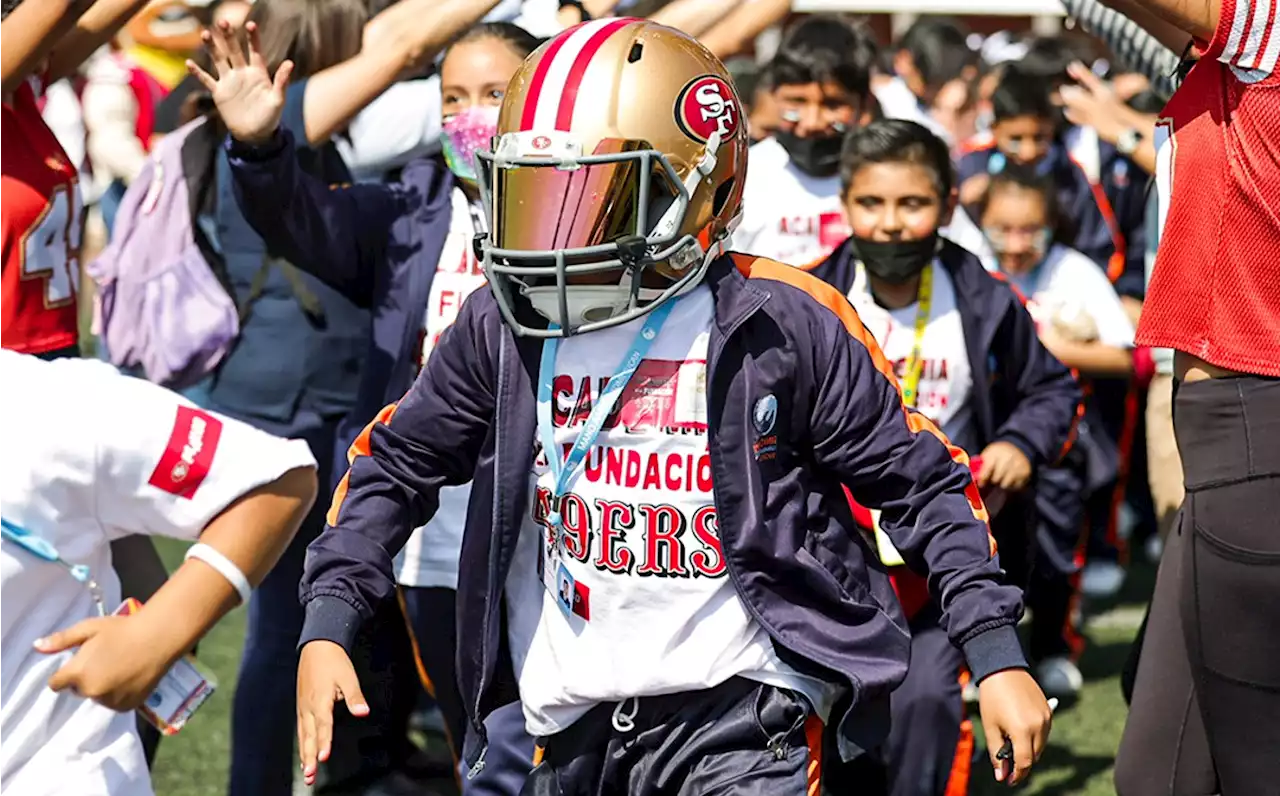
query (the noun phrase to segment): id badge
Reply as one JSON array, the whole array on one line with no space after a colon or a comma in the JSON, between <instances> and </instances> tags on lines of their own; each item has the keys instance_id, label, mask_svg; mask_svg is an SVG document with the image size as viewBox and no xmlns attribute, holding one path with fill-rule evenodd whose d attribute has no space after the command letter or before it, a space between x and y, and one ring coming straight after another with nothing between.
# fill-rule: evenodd
<instances>
[{"instance_id":1,"label":"id badge","mask_svg":"<svg viewBox=\"0 0 1280 796\"><path fill-rule=\"evenodd\" d=\"M137 711L164 735L170 736L179 732L188 720L216 689L215 679L201 667L193 656L187 655L176 662L162 678L144 704ZM115 615L124 616L132 615L142 608L142 604L134 598L129 598L115 611Z\"/></svg>"},{"instance_id":2,"label":"id badge","mask_svg":"<svg viewBox=\"0 0 1280 796\"><path fill-rule=\"evenodd\" d=\"M550 542L545 545L544 554L539 560L539 573L545 588L554 599L557 606L566 619L576 616L585 621L590 621L589 596L589 587L573 578L562 562L558 545L554 542Z\"/></svg>"}]
</instances>

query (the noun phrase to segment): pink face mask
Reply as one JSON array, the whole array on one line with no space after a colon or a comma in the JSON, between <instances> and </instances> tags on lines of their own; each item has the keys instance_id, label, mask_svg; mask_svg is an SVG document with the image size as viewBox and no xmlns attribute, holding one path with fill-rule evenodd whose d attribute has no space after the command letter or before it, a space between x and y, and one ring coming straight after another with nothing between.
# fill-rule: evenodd
<instances>
[{"instance_id":1,"label":"pink face mask","mask_svg":"<svg viewBox=\"0 0 1280 796\"><path fill-rule=\"evenodd\" d=\"M499 106L473 106L459 113L445 117L442 128L442 147L448 168L461 180L474 184L477 179L474 153L481 149L488 150L492 137L496 134Z\"/></svg>"}]
</instances>

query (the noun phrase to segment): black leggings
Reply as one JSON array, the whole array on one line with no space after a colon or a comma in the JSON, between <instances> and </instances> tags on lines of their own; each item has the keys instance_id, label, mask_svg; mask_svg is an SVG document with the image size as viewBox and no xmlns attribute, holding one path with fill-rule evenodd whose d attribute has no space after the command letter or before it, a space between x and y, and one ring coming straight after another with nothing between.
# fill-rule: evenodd
<instances>
[{"instance_id":1,"label":"black leggings","mask_svg":"<svg viewBox=\"0 0 1280 796\"><path fill-rule=\"evenodd\" d=\"M1116 784L1119 796L1249 796L1280 793L1280 380L1246 377L1181 384L1175 399L1175 426L1188 494L1162 562L1135 683L1132 706L1117 759Z\"/></svg>"}]
</instances>

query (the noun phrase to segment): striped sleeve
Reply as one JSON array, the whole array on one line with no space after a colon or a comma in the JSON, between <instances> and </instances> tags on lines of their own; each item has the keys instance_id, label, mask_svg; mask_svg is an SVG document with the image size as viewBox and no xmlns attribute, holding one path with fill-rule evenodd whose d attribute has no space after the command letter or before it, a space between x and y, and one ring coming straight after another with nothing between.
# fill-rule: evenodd
<instances>
[{"instance_id":1,"label":"striped sleeve","mask_svg":"<svg viewBox=\"0 0 1280 796\"><path fill-rule=\"evenodd\" d=\"M1277 21L1277 0L1221 0L1220 18L1217 30L1206 54L1232 67L1233 74L1243 83L1255 83L1273 75L1280 52L1280 33Z\"/></svg>"},{"instance_id":2,"label":"striped sleeve","mask_svg":"<svg viewBox=\"0 0 1280 796\"><path fill-rule=\"evenodd\" d=\"M1175 75L1182 56L1166 47L1139 25L1119 12L1106 6L1098 0L1062 0L1067 13L1077 21L1083 30L1101 40L1115 55L1117 61L1127 68L1148 78L1156 91L1166 97L1171 96L1176 89Z\"/></svg>"}]
</instances>

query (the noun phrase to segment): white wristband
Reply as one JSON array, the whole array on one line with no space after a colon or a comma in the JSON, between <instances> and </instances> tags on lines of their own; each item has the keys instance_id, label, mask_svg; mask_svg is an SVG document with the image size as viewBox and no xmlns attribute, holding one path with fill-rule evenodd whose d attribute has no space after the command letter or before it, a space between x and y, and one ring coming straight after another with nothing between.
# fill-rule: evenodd
<instances>
[{"instance_id":1,"label":"white wristband","mask_svg":"<svg viewBox=\"0 0 1280 796\"><path fill-rule=\"evenodd\" d=\"M252 589L244 573L228 558L218 550L204 543L197 543L190 547L184 556L184 560L195 558L204 562L219 572L235 589L238 593L242 604L248 603L251 596Z\"/></svg>"}]
</instances>

